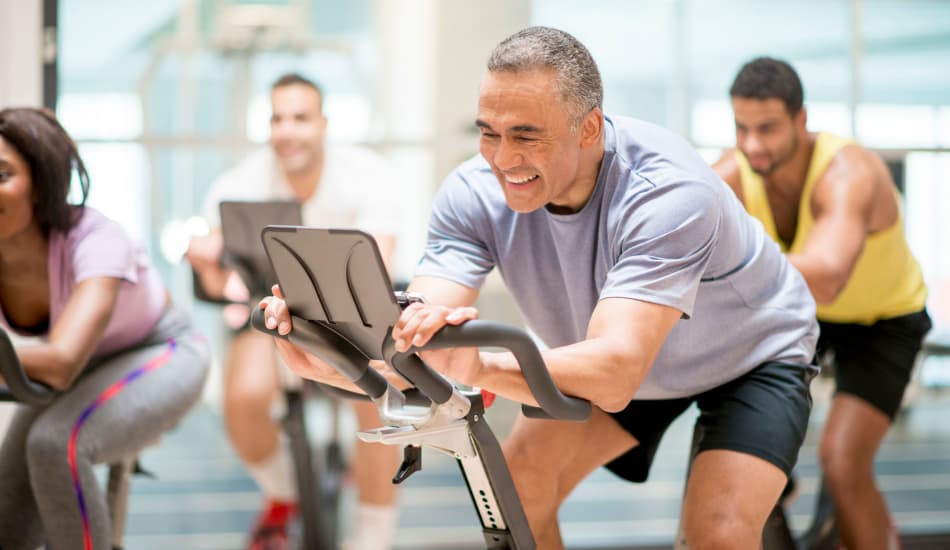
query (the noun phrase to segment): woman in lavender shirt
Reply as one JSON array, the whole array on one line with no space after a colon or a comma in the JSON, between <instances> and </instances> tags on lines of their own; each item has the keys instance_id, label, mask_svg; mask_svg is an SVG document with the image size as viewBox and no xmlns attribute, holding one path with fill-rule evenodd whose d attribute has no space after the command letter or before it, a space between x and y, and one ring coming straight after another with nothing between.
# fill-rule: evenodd
<instances>
[{"instance_id":1,"label":"woman in lavender shirt","mask_svg":"<svg viewBox=\"0 0 950 550\"><path fill-rule=\"evenodd\" d=\"M73 141L49 112L26 108L0 110L0 323L18 334L41 337L33 343L16 346L16 353L28 376L60 392L47 407L19 406L0 448L0 549L33 549L45 543L55 549L110 547L110 527L105 501L91 466L131 456L176 424L198 399L209 365L208 347L186 316L172 305L162 282L141 247L132 242L119 225L84 204L89 191L88 177ZM69 204L67 196L74 171L82 194L78 205Z\"/></svg>"}]
</instances>

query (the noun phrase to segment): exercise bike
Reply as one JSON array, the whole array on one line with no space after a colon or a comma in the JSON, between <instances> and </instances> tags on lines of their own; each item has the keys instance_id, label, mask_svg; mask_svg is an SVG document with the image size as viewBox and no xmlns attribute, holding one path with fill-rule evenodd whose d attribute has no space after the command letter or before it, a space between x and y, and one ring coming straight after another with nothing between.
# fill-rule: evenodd
<instances>
[{"instance_id":1,"label":"exercise bike","mask_svg":"<svg viewBox=\"0 0 950 550\"><path fill-rule=\"evenodd\" d=\"M340 431L340 402L331 388L289 375L280 379L286 408L279 422L289 441L298 495L298 511L301 521L300 548L304 550L332 550L340 547L339 512L343 481L346 468ZM300 204L294 201L225 201L219 204L223 245L221 264L234 271L249 290L251 297L247 305L253 309L262 296L269 294L274 275L267 258L260 245L260 232L269 223L300 223L301 215ZM306 404L314 397L323 397L328 403L330 436L313 445L309 436L306 414ZM220 305L230 305L236 302L210 296L205 292L195 273L194 294L200 300Z\"/></svg>"},{"instance_id":2,"label":"exercise bike","mask_svg":"<svg viewBox=\"0 0 950 550\"><path fill-rule=\"evenodd\" d=\"M582 421L591 415L588 401L563 395L554 384L531 337L522 330L494 322L475 320L459 326L446 326L424 346L397 353L390 333L403 308L420 297L394 292L373 239L362 231L270 226L262 232L263 244L292 314L293 331L285 337L265 328L262 309L254 309L251 325L264 332L287 340L328 362L366 395L348 392L347 396L373 400L386 426L358 434L365 441L404 446L404 460L392 481L400 484L422 467L421 451L424 446L452 456L457 461L481 523L486 549L532 550L536 546L499 443L485 420L483 393L477 390L460 390L423 362L415 352L453 347L501 347L513 352L540 407L522 406L524 413L530 417ZM413 386L401 392L367 363L372 360L383 360Z\"/></svg>"},{"instance_id":3,"label":"exercise bike","mask_svg":"<svg viewBox=\"0 0 950 550\"><path fill-rule=\"evenodd\" d=\"M0 327L0 372L6 385L0 385L0 401L13 401L23 405L40 407L48 405L57 396L57 392L45 385L28 378L20 363L14 347L6 331ZM112 532L111 542L113 550L122 550L128 504L128 499L131 477L134 473L152 476L140 466L137 453L109 464L106 491L106 502L109 513Z\"/></svg>"}]
</instances>

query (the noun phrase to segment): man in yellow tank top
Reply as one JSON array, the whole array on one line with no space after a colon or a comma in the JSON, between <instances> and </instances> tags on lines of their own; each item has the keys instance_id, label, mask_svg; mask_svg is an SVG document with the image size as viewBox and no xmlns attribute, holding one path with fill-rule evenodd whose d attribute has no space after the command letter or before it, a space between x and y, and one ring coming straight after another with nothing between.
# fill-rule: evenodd
<instances>
[{"instance_id":1,"label":"man in yellow tank top","mask_svg":"<svg viewBox=\"0 0 950 550\"><path fill-rule=\"evenodd\" d=\"M848 139L807 131L802 85L794 69L783 61L760 57L743 66L730 89L736 129L736 146L713 166L802 273L818 305L817 312L822 332L817 350L834 352L836 391L818 449L825 482L835 504L837 526L844 546L855 549L884 549L897 542L885 501L874 482L873 459L899 407L916 355L931 324L925 308L926 289L919 266L910 251L904 235L899 196L886 165L878 156Z\"/></svg>"}]
</instances>

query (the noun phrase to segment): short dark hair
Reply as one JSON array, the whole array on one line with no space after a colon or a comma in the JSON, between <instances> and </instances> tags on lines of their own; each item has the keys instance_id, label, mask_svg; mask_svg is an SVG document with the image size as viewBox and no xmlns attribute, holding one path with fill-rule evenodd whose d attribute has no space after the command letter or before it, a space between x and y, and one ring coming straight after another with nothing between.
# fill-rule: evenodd
<instances>
[{"instance_id":1,"label":"short dark hair","mask_svg":"<svg viewBox=\"0 0 950 550\"><path fill-rule=\"evenodd\" d=\"M589 51L581 42L567 32L549 27L536 26L524 29L510 36L497 45L491 54L486 67L491 72L519 72L541 68L553 69L556 73L559 89L571 107L574 116L579 118L595 107L602 108L603 96L602 80L597 65Z\"/></svg>"},{"instance_id":2,"label":"short dark hair","mask_svg":"<svg viewBox=\"0 0 950 550\"><path fill-rule=\"evenodd\" d=\"M730 96L734 98L752 98L761 100L773 98L780 99L785 105L788 112L794 116L802 109L804 96L801 80L792 66L783 60L767 57L759 57L748 62L741 68L730 89Z\"/></svg>"},{"instance_id":3,"label":"short dark hair","mask_svg":"<svg viewBox=\"0 0 950 550\"><path fill-rule=\"evenodd\" d=\"M322 95L322 88L312 80L298 73L293 72L281 75L272 85L272 90L275 89L286 86L295 85L303 85L313 89Z\"/></svg>"},{"instance_id":4,"label":"short dark hair","mask_svg":"<svg viewBox=\"0 0 950 550\"><path fill-rule=\"evenodd\" d=\"M75 143L50 111L36 108L9 108L0 110L0 135L24 160L29 167L34 201L33 214L46 236L52 230L68 231L78 222L89 193L89 178ZM67 200L74 170L77 175L82 197L78 204L72 205Z\"/></svg>"}]
</instances>

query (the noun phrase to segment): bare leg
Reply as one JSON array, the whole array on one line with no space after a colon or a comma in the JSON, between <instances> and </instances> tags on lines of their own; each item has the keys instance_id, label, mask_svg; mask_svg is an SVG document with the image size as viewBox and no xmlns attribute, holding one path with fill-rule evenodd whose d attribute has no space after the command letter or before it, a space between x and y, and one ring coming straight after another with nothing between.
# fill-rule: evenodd
<instances>
[{"instance_id":1,"label":"bare leg","mask_svg":"<svg viewBox=\"0 0 950 550\"><path fill-rule=\"evenodd\" d=\"M845 547L875 550L887 548L890 529L890 519L886 503L875 483L873 469L873 459L891 423L887 415L866 402L852 395L841 393L835 395L823 433L819 451L825 481L835 504L835 518Z\"/></svg>"},{"instance_id":2,"label":"bare leg","mask_svg":"<svg viewBox=\"0 0 950 550\"><path fill-rule=\"evenodd\" d=\"M786 474L773 464L752 455L727 450L712 450L699 453L692 465L683 510L683 525L689 549L742 549L757 550L761 547L762 533L767 517L776 503L786 482Z\"/></svg>"},{"instance_id":3,"label":"bare leg","mask_svg":"<svg viewBox=\"0 0 950 550\"><path fill-rule=\"evenodd\" d=\"M530 525L539 549L556 550L564 547L557 521L557 513L560 506L577 484L598 467L618 457L636 445L636 440L611 417L600 409L594 408L590 419L582 423L531 419L519 416L510 435L503 444L504 453Z\"/></svg>"},{"instance_id":4,"label":"bare leg","mask_svg":"<svg viewBox=\"0 0 950 550\"><path fill-rule=\"evenodd\" d=\"M388 506L394 504L396 495L396 486L391 482L400 462L400 447L358 441L355 449L354 470L358 486L358 498L360 503L381 506ZM359 430L368 430L382 425L374 404L367 401L353 402Z\"/></svg>"},{"instance_id":5,"label":"bare leg","mask_svg":"<svg viewBox=\"0 0 950 550\"><path fill-rule=\"evenodd\" d=\"M270 416L271 404L278 390L275 354L271 336L253 331L245 331L233 337L225 373L224 409L226 429L230 440L239 457L247 464L259 463L272 456L277 451L279 427Z\"/></svg>"}]
</instances>

